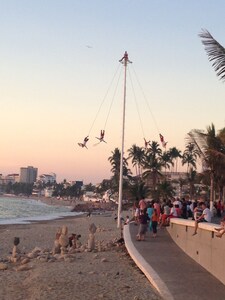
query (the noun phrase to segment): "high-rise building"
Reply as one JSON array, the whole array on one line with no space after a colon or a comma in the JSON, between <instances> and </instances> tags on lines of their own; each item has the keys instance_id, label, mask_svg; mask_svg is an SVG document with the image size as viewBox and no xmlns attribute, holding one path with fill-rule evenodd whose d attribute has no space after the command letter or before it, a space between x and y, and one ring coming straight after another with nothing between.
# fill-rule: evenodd
<instances>
[{"instance_id":1,"label":"high-rise building","mask_svg":"<svg viewBox=\"0 0 225 300\"><path fill-rule=\"evenodd\" d=\"M38 169L31 166L27 166L29 167L21 167L20 170L20 182L25 183L34 183L36 181Z\"/></svg>"}]
</instances>

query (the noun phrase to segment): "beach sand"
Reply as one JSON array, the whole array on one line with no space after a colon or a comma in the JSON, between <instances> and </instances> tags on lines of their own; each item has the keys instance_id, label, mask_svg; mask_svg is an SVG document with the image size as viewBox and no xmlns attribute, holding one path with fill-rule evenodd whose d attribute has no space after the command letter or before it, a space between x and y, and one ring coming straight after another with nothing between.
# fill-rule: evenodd
<instances>
[{"instance_id":1,"label":"beach sand","mask_svg":"<svg viewBox=\"0 0 225 300\"><path fill-rule=\"evenodd\" d=\"M103 245L110 241L115 241L121 237L121 233L114 219L115 212L112 212L99 215L92 215L89 219L86 215L23 225L0 225L0 258L1 264L5 264L9 267L5 270L0 270L0 300L37 300L80 299L78 300L101 299L121 300L132 299L141 300L162 299L146 278L136 266L129 256L126 251L125 246L113 246L106 251L79 252L72 254L66 259L56 259L55 261L44 259L45 255L40 259L34 258L28 263L22 266L25 270L19 271L20 262L12 263L7 263L6 258L10 256L12 251L14 237L20 237L20 242L19 247L22 253L29 254L35 247L39 247L42 251L48 253L52 251L56 233L59 227L67 225L69 235L72 233L81 234L80 240L83 245L87 244L89 231L88 230L90 224L94 223L98 229L95 235L96 245L101 240Z\"/></svg>"}]
</instances>

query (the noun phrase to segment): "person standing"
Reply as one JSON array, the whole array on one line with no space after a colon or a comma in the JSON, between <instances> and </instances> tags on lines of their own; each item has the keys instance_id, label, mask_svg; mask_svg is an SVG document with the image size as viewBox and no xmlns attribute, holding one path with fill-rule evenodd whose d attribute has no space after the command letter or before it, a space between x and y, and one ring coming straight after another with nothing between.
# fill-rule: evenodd
<instances>
[{"instance_id":1,"label":"person standing","mask_svg":"<svg viewBox=\"0 0 225 300\"><path fill-rule=\"evenodd\" d=\"M139 207L141 211L143 211L147 208L147 204L144 197L139 201Z\"/></svg>"},{"instance_id":2,"label":"person standing","mask_svg":"<svg viewBox=\"0 0 225 300\"><path fill-rule=\"evenodd\" d=\"M154 209L152 203L149 203L147 210L147 214L148 214L150 220L149 223L149 230L152 231L152 221L151 217L152 219L152 215L154 211Z\"/></svg>"},{"instance_id":3,"label":"person standing","mask_svg":"<svg viewBox=\"0 0 225 300\"><path fill-rule=\"evenodd\" d=\"M155 238L157 234L157 228L159 217L158 213L156 209L154 209L151 219L152 223L153 237Z\"/></svg>"},{"instance_id":4,"label":"person standing","mask_svg":"<svg viewBox=\"0 0 225 300\"><path fill-rule=\"evenodd\" d=\"M145 236L148 228L148 223L150 219L147 213L147 209L145 209L140 211L139 222L139 228L138 233L136 237L138 241L143 241L145 240Z\"/></svg>"}]
</instances>

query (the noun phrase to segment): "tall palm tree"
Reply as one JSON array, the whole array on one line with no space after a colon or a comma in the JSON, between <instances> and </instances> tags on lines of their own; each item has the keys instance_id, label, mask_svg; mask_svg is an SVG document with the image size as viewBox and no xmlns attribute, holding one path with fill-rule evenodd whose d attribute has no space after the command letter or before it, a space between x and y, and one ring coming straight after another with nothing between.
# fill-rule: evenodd
<instances>
[{"instance_id":1,"label":"tall palm tree","mask_svg":"<svg viewBox=\"0 0 225 300\"><path fill-rule=\"evenodd\" d=\"M136 144L133 144L131 148L128 149L128 159L132 159L132 164L134 168L135 166L136 171L136 175L140 177L142 172L141 169L143 163L145 152L143 148L141 147L136 146Z\"/></svg>"},{"instance_id":2,"label":"tall palm tree","mask_svg":"<svg viewBox=\"0 0 225 300\"><path fill-rule=\"evenodd\" d=\"M120 166L120 156L121 158L120 150L117 148L115 148L114 151L110 152L113 154L108 159L111 164L112 168L111 167L111 171L114 175L114 176L119 178Z\"/></svg>"},{"instance_id":3,"label":"tall palm tree","mask_svg":"<svg viewBox=\"0 0 225 300\"><path fill-rule=\"evenodd\" d=\"M203 171L210 171L210 206L212 210L214 200L214 196L216 176L221 177L220 173L221 171L221 165L224 171L225 166L225 145L219 135L216 134L215 128L213 124L207 127L207 131L203 132L202 130L193 130L188 133L189 137L194 144L200 155L202 161Z\"/></svg>"},{"instance_id":4,"label":"tall palm tree","mask_svg":"<svg viewBox=\"0 0 225 300\"><path fill-rule=\"evenodd\" d=\"M213 38L213 36L206 30L202 30L202 31L199 35L205 48L207 54L210 62L212 62L212 65L215 70L217 75L221 80L225 80L225 48Z\"/></svg>"},{"instance_id":5,"label":"tall palm tree","mask_svg":"<svg viewBox=\"0 0 225 300\"><path fill-rule=\"evenodd\" d=\"M196 183L197 175L197 171L195 170L191 167L189 173L187 173L187 181L189 185L189 189L190 199L193 199L195 186L193 185Z\"/></svg>"},{"instance_id":6,"label":"tall palm tree","mask_svg":"<svg viewBox=\"0 0 225 300\"><path fill-rule=\"evenodd\" d=\"M147 148L146 152L155 158L156 157L160 157L162 153L162 151L160 147L158 142L154 141L153 141L149 143L149 148Z\"/></svg>"},{"instance_id":7,"label":"tall palm tree","mask_svg":"<svg viewBox=\"0 0 225 300\"><path fill-rule=\"evenodd\" d=\"M153 140L150 144L149 142L149 147L146 152L145 158L143 163L143 167L145 171L143 173L143 178L148 178L150 174L152 178L152 182L153 192L155 192L158 179L159 176L162 176L161 171L163 164L161 157L162 155L162 151L160 148L158 143L154 141Z\"/></svg>"},{"instance_id":8,"label":"tall palm tree","mask_svg":"<svg viewBox=\"0 0 225 300\"><path fill-rule=\"evenodd\" d=\"M191 166L192 167L195 169L196 169L196 161L199 155L199 154L198 150L193 142L189 142L186 146L182 156L182 165L187 164L187 174L189 171Z\"/></svg>"},{"instance_id":9,"label":"tall palm tree","mask_svg":"<svg viewBox=\"0 0 225 300\"><path fill-rule=\"evenodd\" d=\"M165 169L165 174L166 172L166 170L170 168L170 165L174 166L173 165L173 163L172 158L169 151L166 151L162 153L161 158L162 165Z\"/></svg>"},{"instance_id":10,"label":"tall palm tree","mask_svg":"<svg viewBox=\"0 0 225 300\"><path fill-rule=\"evenodd\" d=\"M110 152L113 154L108 159L112 166L111 170L112 174L113 172L112 183L115 189L118 189L119 184L120 168L121 151L117 148L115 148L114 151ZM131 173L130 169L128 167L128 163L126 158L124 156L123 161L123 176L127 176L129 177Z\"/></svg>"},{"instance_id":11,"label":"tall palm tree","mask_svg":"<svg viewBox=\"0 0 225 300\"><path fill-rule=\"evenodd\" d=\"M175 166L176 164L175 170L177 173L178 158L182 158L181 150L180 150L175 147L173 147L168 150L168 151L170 154L172 161L172 166L174 166L174 159L175 161Z\"/></svg>"}]
</instances>

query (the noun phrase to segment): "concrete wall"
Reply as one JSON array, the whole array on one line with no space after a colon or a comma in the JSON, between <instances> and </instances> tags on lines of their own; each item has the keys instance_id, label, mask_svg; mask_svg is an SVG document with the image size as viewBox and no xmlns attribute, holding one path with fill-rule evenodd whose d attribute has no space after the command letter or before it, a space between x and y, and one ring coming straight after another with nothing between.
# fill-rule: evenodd
<instances>
[{"instance_id":1,"label":"concrete wall","mask_svg":"<svg viewBox=\"0 0 225 300\"><path fill-rule=\"evenodd\" d=\"M225 234L222 238L218 238L215 236L216 232L214 228L219 226L218 224L206 223L199 223L197 235L193 236L192 235L194 231L194 221L175 218L171 220L171 225L167 229L172 238L180 248L202 266L206 269L217 278L225 285L225 261L224 257L225 251Z\"/></svg>"}]
</instances>

